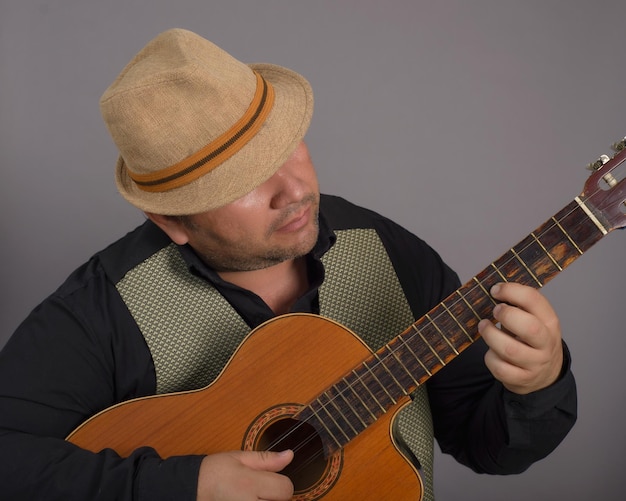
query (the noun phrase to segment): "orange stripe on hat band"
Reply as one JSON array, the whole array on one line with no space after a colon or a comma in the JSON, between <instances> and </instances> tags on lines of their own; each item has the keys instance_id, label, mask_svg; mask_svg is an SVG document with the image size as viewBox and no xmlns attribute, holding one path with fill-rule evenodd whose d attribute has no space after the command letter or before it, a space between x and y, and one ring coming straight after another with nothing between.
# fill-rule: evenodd
<instances>
[{"instance_id":1,"label":"orange stripe on hat band","mask_svg":"<svg viewBox=\"0 0 626 501\"><path fill-rule=\"evenodd\" d=\"M274 100L274 91L272 85L255 72L257 83L255 95L247 111L230 129L197 152L178 163L154 173L146 174L137 174L129 171L129 175L141 190L149 192L163 192L186 185L211 171L237 152L254 137L263 124L272 107Z\"/></svg>"}]
</instances>

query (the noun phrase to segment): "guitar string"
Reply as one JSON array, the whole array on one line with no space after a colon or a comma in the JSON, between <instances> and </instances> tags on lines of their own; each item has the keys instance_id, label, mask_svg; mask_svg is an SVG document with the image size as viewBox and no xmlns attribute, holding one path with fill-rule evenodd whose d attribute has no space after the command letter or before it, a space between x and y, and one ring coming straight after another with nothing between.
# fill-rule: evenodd
<instances>
[{"instance_id":1,"label":"guitar string","mask_svg":"<svg viewBox=\"0 0 626 501\"><path fill-rule=\"evenodd\" d=\"M533 235L535 241L539 243L542 247L547 256L552 260L557 267L559 267L559 272L563 270L556 262L550 254L547 249L544 248L538 240L548 232L552 230L557 226L560 226L560 222L561 222L575 211L581 207L574 206L572 210L565 214L561 219L557 221L554 217L552 219L555 223L547 226L545 231L537 236ZM322 455L323 455L323 450L322 450L308 457L307 460L301 463L294 471L294 473L297 473L305 468ZM304 446L317 437L315 434L311 434L304 442L301 442L300 446L295 447L294 450L294 454ZM408 339L407 341L410 342L412 337L414 339L416 335L420 335L420 331L417 327L416 323L413 323L407 330L411 328L415 329L416 333L412 334ZM519 259L519 256L514 253L513 257L503 263L505 265L511 262L516 260L520 260L520 261L523 265L525 263ZM388 352L390 353L384 356L386 357L380 361L381 365L384 360L388 360L389 358L389 354L393 355L394 351L390 346ZM473 284L468 290L468 294L465 297L471 293L471 292L476 290L481 287L479 283L478 285L474 286ZM497 274L499 275L499 273L497 267L495 272L490 272L487 274L487 278L493 277L493 276ZM527 246L520 250L520 252L522 252L527 249L532 245L534 245L534 242L530 242L532 243L528 245ZM345 415L343 415L341 410L339 410L339 414L350 424L349 420L347 419ZM430 321L434 323L435 320L441 317L444 313L443 312L438 316L435 317ZM462 296L461 300L456 301L452 304L449 306L454 306L454 305L459 303L464 300L463 299L464 296ZM569 238L569 236L565 230L561 227L561 231ZM375 368L378 363L375 363L371 368ZM542 284L538 281L540 287L544 287L542 286L546 284ZM320 405L324 408L326 407L320 402ZM349 386L345 389L350 389L353 387ZM445 301L445 299L443 303L442 301L439 306L441 306ZM456 358L456 357L459 353L457 352L454 358ZM444 333L441 333L441 336L444 337ZM339 394L341 395L344 390L342 390ZM329 399L329 402L332 402L333 399ZM532 276L532 271L528 270L530 273ZM454 317L455 318L450 312L447 313ZM599 193L600 189L598 191L593 194ZM425 339L424 341L428 344L429 344ZM471 281L471 280L467 282L468 283L472 282ZM340 429L341 430L341 426L338 426ZM476 340L472 339L472 342ZM297 429L298 427L299 426L294 427ZM443 365L446 366L445 362ZM374 359L370 359L368 360L372 360ZM377 400L376 398L375 396L375 400ZM378 402L379 404L380 406L380 402ZM382 412L386 412L386 409L385 411ZM352 428L351 424L350 427ZM459 326L461 326L460 323ZM387 370L386 367L385 370ZM495 264L494 267L495 269Z\"/></svg>"},{"instance_id":2,"label":"guitar string","mask_svg":"<svg viewBox=\"0 0 626 501\"><path fill-rule=\"evenodd\" d=\"M315 417L315 415L313 415L292 428L286 433L279 437L271 444L266 448L269 450L278 446L278 444L288 439L291 434L294 433L304 424ZM537 239L544 235L549 231L553 230L557 225L561 221L578 209L580 207L574 207L573 209L564 215L562 219L553 224L549 225L544 232L538 235ZM316 438L316 434L311 434L305 441L300 443L295 447L293 449L295 453L310 443L310 441ZM391 347L388 354L381 358L381 362L377 362L371 367L374 368L381 365L393 355L394 351ZM348 390L354 391L352 386L348 385L344 390L340 390L337 396L332 398L329 402L339 398L339 396L345 396L344 393ZM466 298L470 293L479 289L480 285L471 285L467 291ZM407 336L407 342L414 341L419 334L418 332ZM496 275L496 271L492 272L488 272L486 278L491 278ZM459 299L452 303L451 306L457 305L463 301L463 299ZM440 318L444 314L442 313L438 316L433 317L433 322ZM513 257L503 263L505 265L515 260ZM408 328L412 327L417 330L416 322L414 323ZM522 251L530 247L530 244L522 250ZM313 457L309 459L312 461L317 457ZM315 428L312 424L309 425ZM324 405L321 406L325 409Z\"/></svg>"},{"instance_id":3,"label":"guitar string","mask_svg":"<svg viewBox=\"0 0 626 501\"><path fill-rule=\"evenodd\" d=\"M296 432L299 428L305 424L309 424L314 429L316 429L314 425L308 422L316 417L315 412L312 416L303 421L298 421L298 424L293 427L286 433L276 438L265 450L271 450L279 445L282 441L287 441L290 435ZM546 222L553 221L553 223L548 225L543 232L536 236L536 241L537 241L558 226L560 227L560 222L561 222L577 210L581 210L580 206L576 205L559 220L555 220L554 216ZM473 292L477 291L481 286L477 284L469 286L466 294L459 299L452 302L450 305L452 307L459 304ZM393 354L399 351L389 347L388 353L385 355L372 365L371 369L384 365L383 361L388 361ZM292 448L294 454L302 449L318 436L314 433L311 433L304 442L301 442ZM329 403L334 401L341 397L345 399L345 392L349 390L355 392L352 385L348 384L346 388L342 390L337 389L338 393L336 397L329 398ZM417 327L417 322L415 322L409 326L408 329L412 328L418 332L407 335L406 341L408 342L415 341L417 336L419 336L419 330ZM306 463L300 466L296 472L304 467L314 461L323 454L323 450L313 455L308 458ZM486 279L491 278L499 274L495 271L487 272ZM502 264L505 265L519 259L515 255ZM433 323L444 315L443 312L432 318L432 323ZM517 252L519 253L530 248L532 244L529 244ZM347 417L340 411L339 412L346 422L350 423ZM444 300L429 311L433 311L444 303ZM603 190L599 187L598 190L588 197L589 198ZM306 405L303 405L303 409L312 405L312 402ZM336 441L338 440L332 436L332 432L327 430L329 434ZM320 402L321 407L326 410L326 406ZM336 423L338 428L343 432L342 428ZM365 428L369 427L373 423L369 423ZM569 236L562 228L560 229L568 236ZM382 412L386 413L389 407ZM356 411L353 409L354 414L358 415ZM389 372L385 366L384 371ZM546 254L551 257L546 249ZM472 338L472 343L477 340ZM381 416L377 416L374 422L380 417ZM465 283L470 283L472 279L471 279ZM357 376L357 380L360 381L360 377ZM421 383L416 386L417 387L425 383ZM332 417L331 413L327 411L328 414ZM403 393L407 392L403 389L402 389ZM365 386L365 383L360 383ZM487 270L489 266L484 269Z\"/></svg>"},{"instance_id":4,"label":"guitar string","mask_svg":"<svg viewBox=\"0 0 626 501\"><path fill-rule=\"evenodd\" d=\"M322 455L323 455L323 449L311 456L305 461L298 466L294 471L294 473L297 473L308 466L310 464ZM545 235L547 231L550 231L556 227L557 225L560 226L560 222L580 207L573 206L575 207L572 210L566 214L564 216L560 221L552 220L557 222L556 224L552 224L546 227L546 231L540 234L536 239L538 241L540 237ZM303 442L298 446L294 447L294 454L298 452L300 449L306 445L312 440L316 438L316 434L311 434L307 440ZM416 334L419 335L419 331L414 323L409 329L412 327L418 332L415 334L413 334L413 338ZM480 285L476 286L471 286L468 292L478 289L476 288L481 286ZM495 275L497 273L491 272L486 276L490 277ZM503 264L506 264L514 260L514 258L512 258L507 261ZM551 257L547 249L543 249L549 257ZM343 418L350 424L348 419L342 414ZM392 355L394 352L391 347L389 351ZM284 436L280 440L286 439L289 434ZM525 247L522 251L530 247L530 243L529 245ZM340 395L342 394L344 390L340 391ZM387 360L390 355L386 355ZM349 385L347 389L352 389ZM299 427L297 426L294 428L296 429ZM544 286L541 283L540 286ZM458 304L458 300L457 302L454 304ZM562 232L564 230L561 228ZM435 317L436 319L440 317ZM564 233L567 235L567 232ZM517 259L517 256L514 257ZM324 408L324 405L321 406ZM332 398L330 401L332 402ZM340 412L341 415L341 411ZM340 428L341 431L341 427Z\"/></svg>"}]
</instances>

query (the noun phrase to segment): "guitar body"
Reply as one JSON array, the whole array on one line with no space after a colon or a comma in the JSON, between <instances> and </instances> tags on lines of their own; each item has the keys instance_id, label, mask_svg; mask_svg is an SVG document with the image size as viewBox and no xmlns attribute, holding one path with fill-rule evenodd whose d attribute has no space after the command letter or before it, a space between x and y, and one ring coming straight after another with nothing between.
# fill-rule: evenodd
<instances>
[{"instance_id":1,"label":"guitar body","mask_svg":"<svg viewBox=\"0 0 626 501\"><path fill-rule=\"evenodd\" d=\"M211 385L199 390L141 398L119 404L98 414L77 428L68 438L71 443L95 452L110 447L124 457L143 445L153 447L162 457L214 453L232 450L269 450L277 435L291 435L290 427L301 424L291 416L371 355L371 351L355 334L337 323L318 316L303 314L294 314L276 318L255 329L245 340L219 376ZM279 444L275 449L292 448L296 454L290 476L296 488L294 500L374 500L387 499L419 501L422 497L421 478L412 463L401 454L392 437L393 422L398 411L410 401L405 397L340 450L322 436L309 441L312 430L309 426L303 439L294 433L294 443ZM307 461L310 455L316 457L311 466Z\"/></svg>"}]
</instances>

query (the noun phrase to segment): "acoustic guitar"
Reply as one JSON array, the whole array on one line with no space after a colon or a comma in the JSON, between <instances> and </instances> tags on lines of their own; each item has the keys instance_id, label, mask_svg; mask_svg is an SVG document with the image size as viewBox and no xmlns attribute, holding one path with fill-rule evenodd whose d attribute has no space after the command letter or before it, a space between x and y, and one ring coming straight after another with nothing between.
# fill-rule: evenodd
<instances>
[{"instance_id":1,"label":"acoustic guitar","mask_svg":"<svg viewBox=\"0 0 626 501\"><path fill-rule=\"evenodd\" d=\"M353 332L330 320L309 314L291 314L272 319L251 332L213 383L199 390L141 398L119 404L92 417L68 436L70 442L94 452L110 447L124 457L140 446L151 446L163 457L193 454L208 454L231 450L294 450L294 460L283 472L291 478L295 488L294 501L311 501L323 498L328 501L396 499L421 500L423 487L417 469L394 441L394 421L399 411L410 402L410 394L478 339L477 324L482 319L491 318L495 302L488 292L496 282L511 281L540 288L611 231L626 226L626 139L612 146L616 152L612 157L604 155L590 166L592 173L579 196L374 354Z\"/></svg>"}]
</instances>

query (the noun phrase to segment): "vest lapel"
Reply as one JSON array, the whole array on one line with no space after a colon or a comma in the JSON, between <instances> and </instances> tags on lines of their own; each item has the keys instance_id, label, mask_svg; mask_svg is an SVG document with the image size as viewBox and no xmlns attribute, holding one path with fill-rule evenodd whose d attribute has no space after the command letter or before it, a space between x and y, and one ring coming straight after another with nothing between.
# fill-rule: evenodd
<instances>
[{"instance_id":1,"label":"vest lapel","mask_svg":"<svg viewBox=\"0 0 626 501\"><path fill-rule=\"evenodd\" d=\"M209 384L216 378L250 330L248 326L218 291L202 279L190 273L175 244L170 244L130 271L125 276L116 286L143 334L152 355L155 367L158 394L201 388Z\"/></svg>"}]
</instances>

